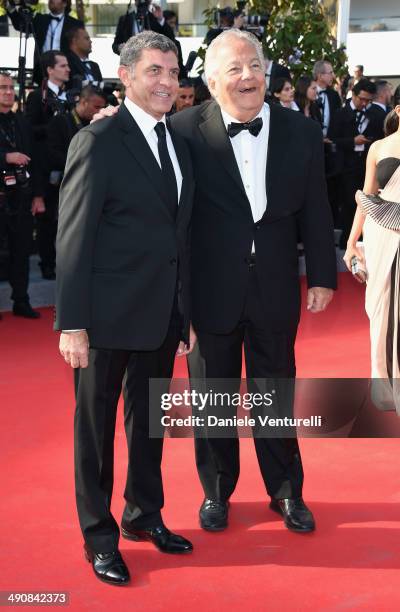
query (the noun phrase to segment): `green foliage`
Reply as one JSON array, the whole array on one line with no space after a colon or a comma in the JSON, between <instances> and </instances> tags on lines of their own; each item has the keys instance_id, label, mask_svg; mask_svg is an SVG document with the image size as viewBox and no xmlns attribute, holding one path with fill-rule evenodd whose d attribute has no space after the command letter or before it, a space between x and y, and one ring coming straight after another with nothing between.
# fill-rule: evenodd
<instances>
[{"instance_id":1,"label":"green foliage","mask_svg":"<svg viewBox=\"0 0 400 612\"><path fill-rule=\"evenodd\" d=\"M331 62L336 75L340 77L347 73L347 58L344 46L337 48L336 41L331 32L328 18L319 0L249 0L247 7L250 13L257 14L263 14L268 13L270 16L268 24L264 33L263 46L268 57L286 65L293 75L295 82L301 74L311 74L314 63L321 58ZM214 9L210 8L204 12L209 26Z\"/></svg>"}]
</instances>

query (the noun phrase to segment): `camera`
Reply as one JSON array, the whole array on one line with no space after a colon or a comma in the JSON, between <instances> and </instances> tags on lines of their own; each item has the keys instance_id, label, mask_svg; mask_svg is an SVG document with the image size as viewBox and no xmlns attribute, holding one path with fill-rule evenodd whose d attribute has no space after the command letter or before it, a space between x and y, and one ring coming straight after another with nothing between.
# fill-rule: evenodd
<instances>
[{"instance_id":1,"label":"camera","mask_svg":"<svg viewBox=\"0 0 400 612\"><path fill-rule=\"evenodd\" d=\"M149 12L149 0L139 0L136 4L136 11L137 19L143 21L144 21L147 16Z\"/></svg>"}]
</instances>

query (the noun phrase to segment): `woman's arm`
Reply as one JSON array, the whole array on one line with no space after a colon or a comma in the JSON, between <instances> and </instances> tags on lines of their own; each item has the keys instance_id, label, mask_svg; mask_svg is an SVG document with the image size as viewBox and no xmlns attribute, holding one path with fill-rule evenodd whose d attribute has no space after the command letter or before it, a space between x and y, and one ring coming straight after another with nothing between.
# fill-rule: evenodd
<instances>
[{"instance_id":1,"label":"woman's arm","mask_svg":"<svg viewBox=\"0 0 400 612\"><path fill-rule=\"evenodd\" d=\"M351 271L351 260L355 255L360 262L364 262L364 258L362 253L356 246L356 244L361 235L365 219L365 215L363 212L357 197L356 196L357 208L352 227L347 244L347 248L343 258L349 271ZM363 190L365 194L377 193L379 189L376 174L377 148L379 148L378 141L377 141L371 145L368 153L366 165L366 172Z\"/></svg>"}]
</instances>

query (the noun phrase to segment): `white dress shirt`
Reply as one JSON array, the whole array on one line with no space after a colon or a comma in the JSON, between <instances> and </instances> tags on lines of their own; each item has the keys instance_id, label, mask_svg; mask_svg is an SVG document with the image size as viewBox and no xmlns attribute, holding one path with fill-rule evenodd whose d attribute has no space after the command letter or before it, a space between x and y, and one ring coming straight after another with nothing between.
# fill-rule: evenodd
<instances>
[{"instance_id":1,"label":"white dress shirt","mask_svg":"<svg viewBox=\"0 0 400 612\"><path fill-rule=\"evenodd\" d=\"M358 132L359 134L363 134L369 123L369 118L365 115L364 114L362 122L358 125ZM365 150L365 146L364 144L360 144L358 145L354 145L354 151L358 152L363 151ZM352 100L349 102L351 109L355 112L356 108Z\"/></svg>"},{"instance_id":2,"label":"white dress shirt","mask_svg":"<svg viewBox=\"0 0 400 612\"><path fill-rule=\"evenodd\" d=\"M51 20L47 32L45 42L42 49L42 53L46 51L53 50L60 50L61 35L64 22L64 14L57 15L50 13L50 15L56 17L60 19L60 21Z\"/></svg>"},{"instance_id":3,"label":"white dress shirt","mask_svg":"<svg viewBox=\"0 0 400 612\"><path fill-rule=\"evenodd\" d=\"M159 121L146 112L127 97L126 96L124 102L126 107L136 122L142 132L154 155L158 164L161 169L161 164L158 152L158 138L154 128ZM177 183L178 197L178 202L179 202L182 186L182 176L179 164L171 137L166 126L166 136L168 152L169 153L174 170ZM160 121L166 125L165 115Z\"/></svg>"},{"instance_id":4,"label":"white dress shirt","mask_svg":"<svg viewBox=\"0 0 400 612\"><path fill-rule=\"evenodd\" d=\"M330 112L329 101L328 96L325 90L318 86L317 85L317 89L318 97L322 100L323 106L322 110L323 128L323 136L326 138L328 130L330 121Z\"/></svg>"},{"instance_id":5,"label":"white dress shirt","mask_svg":"<svg viewBox=\"0 0 400 612\"><path fill-rule=\"evenodd\" d=\"M268 145L270 118L270 110L268 105L264 104L261 110L256 117L261 117L263 121L262 129L256 137L251 134L248 130L243 130L234 137L230 139L245 191L249 201L254 222L259 221L265 213L267 205L266 182L266 169ZM226 129L230 123L238 123L238 120L232 117L221 108L222 116ZM255 251L254 242L252 252Z\"/></svg>"},{"instance_id":6,"label":"white dress shirt","mask_svg":"<svg viewBox=\"0 0 400 612\"><path fill-rule=\"evenodd\" d=\"M54 84L52 81L48 80L47 85L49 89L53 91L59 100L66 101L66 92L64 91L63 90L60 94L60 89L58 85Z\"/></svg>"}]
</instances>

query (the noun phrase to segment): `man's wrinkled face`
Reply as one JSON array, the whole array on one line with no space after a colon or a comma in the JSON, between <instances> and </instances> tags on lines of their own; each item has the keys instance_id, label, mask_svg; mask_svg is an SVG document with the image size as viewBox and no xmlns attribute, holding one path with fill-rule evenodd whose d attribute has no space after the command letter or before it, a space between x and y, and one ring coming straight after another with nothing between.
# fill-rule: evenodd
<instances>
[{"instance_id":1,"label":"man's wrinkled face","mask_svg":"<svg viewBox=\"0 0 400 612\"><path fill-rule=\"evenodd\" d=\"M332 84L335 78L335 75L331 64L329 63L325 63L324 66L324 72L320 74L320 80L324 86L324 87L328 87L332 86Z\"/></svg>"},{"instance_id":2,"label":"man's wrinkled face","mask_svg":"<svg viewBox=\"0 0 400 612\"><path fill-rule=\"evenodd\" d=\"M266 87L265 76L265 66L258 56L256 49L250 42L232 37L225 38L224 43L219 46L217 59L218 67L214 74L209 79L209 87L212 94L216 99L221 108L233 117L243 122L248 121L255 117L263 106Z\"/></svg>"},{"instance_id":3,"label":"man's wrinkled face","mask_svg":"<svg viewBox=\"0 0 400 612\"><path fill-rule=\"evenodd\" d=\"M0 105L3 109L7 111L11 109L14 103L15 99L15 93L13 80L9 77L5 76L0 76Z\"/></svg>"},{"instance_id":4,"label":"man's wrinkled face","mask_svg":"<svg viewBox=\"0 0 400 612\"><path fill-rule=\"evenodd\" d=\"M175 104L176 111L178 112L186 108L192 107L194 103L194 99L195 93L194 87L179 87Z\"/></svg>"},{"instance_id":5,"label":"man's wrinkled face","mask_svg":"<svg viewBox=\"0 0 400 612\"><path fill-rule=\"evenodd\" d=\"M178 81L179 69L177 57L173 51L163 52L157 49L144 49L134 67L120 66L118 73L121 80L125 86L127 96L146 112L158 120L162 118L165 113L169 112L176 98L179 83Z\"/></svg>"}]
</instances>

